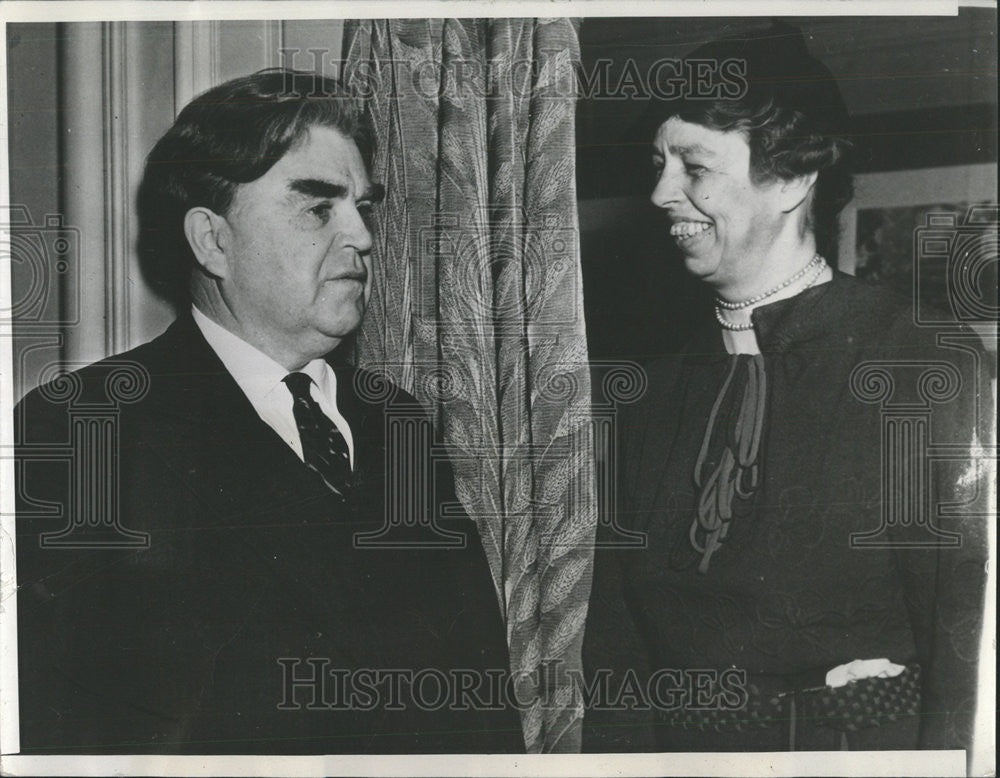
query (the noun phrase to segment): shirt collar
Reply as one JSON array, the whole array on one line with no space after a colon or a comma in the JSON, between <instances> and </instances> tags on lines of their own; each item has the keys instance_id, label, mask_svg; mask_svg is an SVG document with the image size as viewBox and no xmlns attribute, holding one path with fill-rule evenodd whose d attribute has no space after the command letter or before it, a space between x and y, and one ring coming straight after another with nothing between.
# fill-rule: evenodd
<instances>
[{"instance_id":1,"label":"shirt collar","mask_svg":"<svg viewBox=\"0 0 1000 778\"><path fill-rule=\"evenodd\" d=\"M336 377L334 372L326 361L320 357L311 361L298 371L309 375L313 380L321 395L329 401L331 405L336 406Z\"/></svg>"}]
</instances>

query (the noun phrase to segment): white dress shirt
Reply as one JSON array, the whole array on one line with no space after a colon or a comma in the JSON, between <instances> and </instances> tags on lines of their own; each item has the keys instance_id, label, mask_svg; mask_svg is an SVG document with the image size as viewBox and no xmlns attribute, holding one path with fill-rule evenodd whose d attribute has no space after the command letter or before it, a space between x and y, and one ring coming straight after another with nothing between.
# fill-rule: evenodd
<instances>
[{"instance_id":1,"label":"white dress shirt","mask_svg":"<svg viewBox=\"0 0 1000 778\"><path fill-rule=\"evenodd\" d=\"M205 315L196 307L192 305L192 313L195 323L263 421L269 425L304 462L304 457L301 440L293 411L293 400L290 390L282 381L290 372L262 352ZM310 391L311 395L325 415L330 418L343 435L348 445L352 470L354 466L354 444L350 428L337 408L336 399L337 380L335 372L324 359L314 359L298 371L309 375L313 380Z\"/></svg>"}]
</instances>

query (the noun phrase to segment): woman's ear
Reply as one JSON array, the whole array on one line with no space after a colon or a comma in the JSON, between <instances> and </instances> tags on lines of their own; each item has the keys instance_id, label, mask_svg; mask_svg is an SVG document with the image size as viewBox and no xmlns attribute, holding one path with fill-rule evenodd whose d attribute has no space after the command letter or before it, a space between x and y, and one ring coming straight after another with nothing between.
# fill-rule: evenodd
<instances>
[{"instance_id":1,"label":"woman's ear","mask_svg":"<svg viewBox=\"0 0 1000 778\"><path fill-rule=\"evenodd\" d=\"M229 268L226 251L229 241L229 225L225 218L204 207L194 207L187 212L184 219L184 230L186 238L199 265L210 275L217 278L227 277Z\"/></svg>"},{"instance_id":2,"label":"woman's ear","mask_svg":"<svg viewBox=\"0 0 1000 778\"><path fill-rule=\"evenodd\" d=\"M780 198L782 211L789 213L795 210L806 201L814 187L818 174L813 172L789 179L783 179L780 188Z\"/></svg>"}]
</instances>

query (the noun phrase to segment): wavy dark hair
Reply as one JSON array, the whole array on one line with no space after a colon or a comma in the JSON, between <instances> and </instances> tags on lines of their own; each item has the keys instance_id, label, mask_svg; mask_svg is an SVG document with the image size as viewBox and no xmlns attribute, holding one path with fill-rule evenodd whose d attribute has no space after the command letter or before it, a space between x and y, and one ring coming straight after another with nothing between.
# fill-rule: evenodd
<instances>
[{"instance_id":1,"label":"wavy dark hair","mask_svg":"<svg viewBox=\"0 0 1000 778\"><path fill-rule=\"evenodd\" d=\"M138 250L143 271L153 288L180 308L190 303L189 286L195 259L182 228L186 212L200 205L226 216L239 185L258 180L283 156L302 140L312 126L334 128L356 143L367 167L371 162L372 135L358 101L337 81L309 72L272 68L223 83L199 95L181 111L174 123L148 155L138 195L139 227Z\"/></svg>"}]
</instances>

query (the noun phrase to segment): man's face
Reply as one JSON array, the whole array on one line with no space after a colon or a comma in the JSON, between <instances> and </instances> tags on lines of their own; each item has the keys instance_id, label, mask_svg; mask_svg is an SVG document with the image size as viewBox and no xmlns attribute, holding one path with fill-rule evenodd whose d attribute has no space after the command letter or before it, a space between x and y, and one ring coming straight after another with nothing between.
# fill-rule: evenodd
<instances>
[{"instance_id":1,"label":"man's face","mask_svg":"<svg viewBox=\"0 0 1000 778\"><path fill-rule=\"evenodd\" d=\"M224 247L228 274L219 284L222 296L247 341L267 346L264 350L288 366L323 356L361 324L371 284L370 250L373 241L362 214L370 207L374 191L356 144L336 130L316 125L262 177L238 188L226 218L229 228Z\"/></svg>"},{"instance_id":2,"label":"man's face","mask_svg":"<svg viewBox=\"0 0 1000 778\"><path fill-rule=\"evenodd\" d=\"M717 288L741 285L759 273L782 226L782 208L778 197L780 182L756 184L750 178L750 149L745 137L739 132L722 132L673 117L660 127L653 144L653 162L658 178L650 200L665 211L670 224L669 231L683 255L688 272Z\"/></svg>"}]
</instances>

